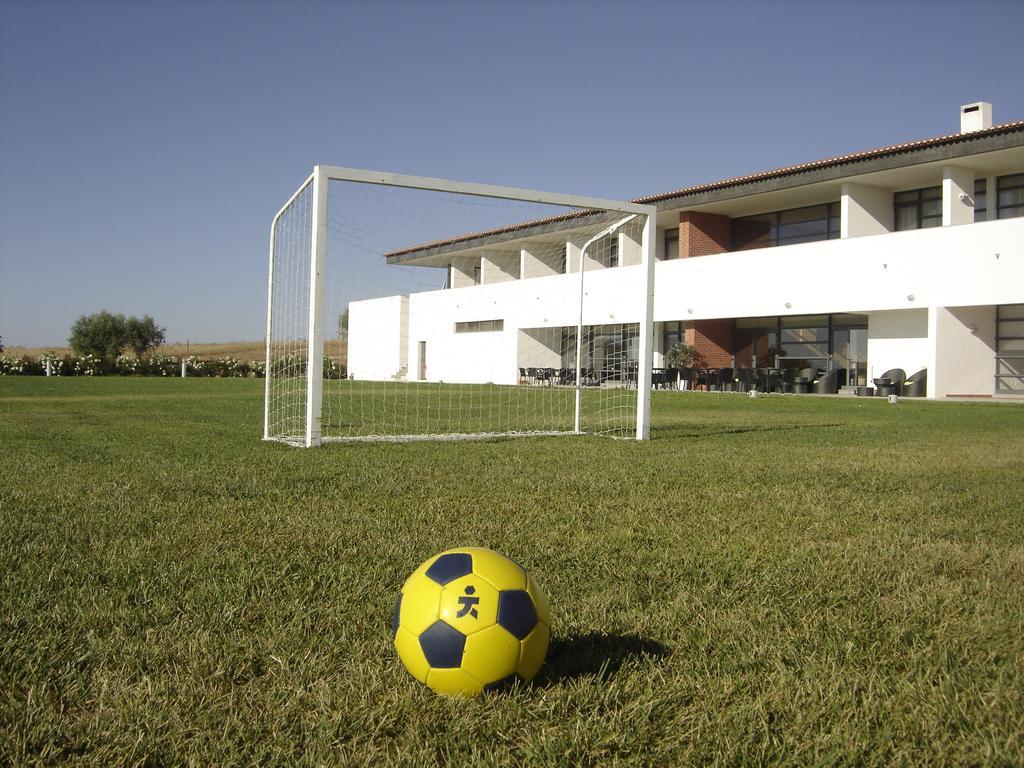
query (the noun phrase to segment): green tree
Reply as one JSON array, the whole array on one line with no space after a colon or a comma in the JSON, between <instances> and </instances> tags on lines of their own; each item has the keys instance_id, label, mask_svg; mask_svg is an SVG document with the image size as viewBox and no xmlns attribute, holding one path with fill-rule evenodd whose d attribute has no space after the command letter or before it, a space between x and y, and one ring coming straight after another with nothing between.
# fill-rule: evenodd
<instances>
[{"instance_id":1,"label":"green tree","mask_svg":"<svg viewBox=\"0 0 1024 768\"><path fill-rule=\"evenodd\" d=\"M666 354L666 363L669 368L688 368L694 365L697 357L696 350L694 346L683 343L676 343L670 348Z\"/></svg>"},{"instance_id":2,"label":"green tree","mask_svg":"<svg viewBox=\"0 0 1024 768\"><path fill-rule=\"evenodd\" d=\"M337 326L338 338L342 340L347 340L348 335L349 311L347 307L339 316Z\"/></svg>"},{"instance_id":3,"label":"green tree","mask_svg":"<svg viewBox=\"0 0 1024 768\"><path fill-rule=\"evenodd\" d=\"M166 329L157 325L151 316L146 315L141 319L129 316L126 321L126 338L127 344L133 351L137 358L142 358L146 352L156 348L165 343L165 333Z\"/></svg>"},{"instance_id":4,"label":"green tree","mask_svg":"<svg viewBox=\"0 0 1024 768\"><path fill-rule=\"evenodd\" d=\"M91 354L97 357L107 365L111 366L123 349L128 346L127 327L128 322L124 314L114 314L105 310L94 314L80 316L72 326L68 340L70 346L75 353L82 356Z\"/></svg>"}]
</instances>

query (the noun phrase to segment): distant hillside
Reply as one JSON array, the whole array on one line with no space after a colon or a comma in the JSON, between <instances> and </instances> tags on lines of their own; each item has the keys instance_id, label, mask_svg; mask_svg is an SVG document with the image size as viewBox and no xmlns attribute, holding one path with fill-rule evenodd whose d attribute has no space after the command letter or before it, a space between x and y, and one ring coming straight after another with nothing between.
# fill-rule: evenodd
<instances>
[{"instance_id":1,"label":"distant hillside","mask_svg":"<svg viewBox=\"0 0 1024 768\"><path fill-rule=\"evenodd\" d=\"M204 343L189 343L188 348L188 355L201 359L209 359L234 358L241 361L251 362L265 360L265 344L261 341L255 342ZM48 353L54 353L58 355L70 354L70 349L66 347L34 347L6 346L3 355L17 357L27 356L35 358ZM336 360L344 361L347 348L345 343L337 339L325 341L325 354ZM166 344L158 349L159 353L170 356L179 357L186 355L186 345L182 343Z\"/></svg>"}]
</instances>

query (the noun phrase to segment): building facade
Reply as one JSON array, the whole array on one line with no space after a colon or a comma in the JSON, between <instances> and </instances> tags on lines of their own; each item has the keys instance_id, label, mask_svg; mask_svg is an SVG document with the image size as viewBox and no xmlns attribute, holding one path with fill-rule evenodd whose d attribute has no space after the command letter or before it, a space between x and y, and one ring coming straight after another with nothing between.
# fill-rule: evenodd
<instances>
[{"instance_id":1,"label":"building facade","mask_svg":"<svg viewBox=\"0 0 1024 768\"><path fill-rule=\"evenodd\" d=\"M927 373L926 394L931 398L1024 394L1024 121L991 126L991 105L979 103L962 107L960 132L654 195L633 201L658 207L654 305L654 366L659 369L674 342L693 346L702 367L836 370L837 386L865 386L890 369ZM570 228L535 223L495 238L483 233L388 255L389 263L447 268L448 288L351 304L353 330L361 313L374 309L376 327L390 327L390 344L349 334L349 371L355 378L520 383L525 362L557 369L567 366L565 335L579 323L579 304L565 300L579 290L580 244ZM600 258L586 257L585 325L611 328L639 322L640 241L639 232L623 226ZM618 329L604 343L635 357L635 337Z\"/></svg>"}]
</instances>

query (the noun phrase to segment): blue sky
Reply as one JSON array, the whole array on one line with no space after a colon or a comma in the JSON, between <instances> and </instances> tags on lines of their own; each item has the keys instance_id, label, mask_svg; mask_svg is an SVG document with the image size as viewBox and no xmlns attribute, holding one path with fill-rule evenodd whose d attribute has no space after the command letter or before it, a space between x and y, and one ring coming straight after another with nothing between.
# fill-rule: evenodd
<instances>
[{"instance_id":1,"label":"blue sky","mask_svg":"<svg viewBox=\"0 0 1024 768\"><path fill-rule=\"evenodd\" d=\"M799 162L957 131L959 104L992 101L995 123L1024 118L1020 54L1024 2L835 2L511 2L203 2L0 0L0 335L6 345L63 345L76 317L103 309L157 318L172 342L261 340L264 334L268 229L272 216L317 162L613 198L629 198Z\"/></svg>"}]
</instances>

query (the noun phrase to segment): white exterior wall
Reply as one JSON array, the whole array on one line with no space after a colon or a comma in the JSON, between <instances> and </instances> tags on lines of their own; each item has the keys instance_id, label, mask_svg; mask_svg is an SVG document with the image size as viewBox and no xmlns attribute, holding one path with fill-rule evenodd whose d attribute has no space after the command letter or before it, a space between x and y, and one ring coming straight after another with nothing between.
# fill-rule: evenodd
<instances>
[{"instance_id":1,"label":"white exterior wall","mask_svg":"<svg viewBox=\"0 0 1024 768\"><path fill-rule=\"evenodd\" d=\"M992 393L994 389L996 318L995 306L978 307L933 307L930 318L930 334L933 345L932 357L933 361L929 368L928 397L962 394Z\"/></svg>"},{"instance_id":2,"label":"white exterior wall","mask_svg":"<svg viewBox=\"0 0 1024 768\"><path fill-rule=\"evenodd\" d=\"M929 316L927 308L874 312L869 315L868 326L868 383L890 369L902 368L908 377L918 370L929 367L930 347L928 337Z\"/></svg>"},{"instance_id":3,"label":"white exterior wall","mask_svg":"<svg viewBox=\"0 0 1024 768\"><path fill-rule=\"evenodd\" d=\"M1024 218L883 234L660 262L656 264L654 321L856 312L869 314L869 373L872 378L895 366L910 373L928 366L931 389L934 365L944 366L947 344L942 335L951 333L949 350L964 340L963 334L946 320L933 324L940 336L929 343L929 307L971 307L1024 302ZM415 371L418 341L427 341L428 380L517 384L519 366L559 367L557 363L527 362L520 346L520 329L576 326L579 315L579 273L414 294L408 300L409 342L405 349L408 370ZM585 279L584 325L639 322L642 304L640 266L590 269L589 261ZM942 384L944 373L936 372L941 391L971 386L960 394L992 394L991 353L979 367L988 378ZM502 319L505 327L501 332L454 333L455 322ZM568 248L578 270L579 243Z\"/></svg>"},{"instance_id":4,"label":"white exterior wall","mask_svg":"<svg viewBox=\"0 0 1024 768\"><path fill-rule=\"evenodd\" d=\"M576 327L579 319L579 277L577 273L501 283L495 285L412 294L409 299L409 355L415 356L419 341L426 341L428 362L427 381L518 384L518 367L562 367L557 348L544 351L545 344L535 346L521 338L520 329ZM585 288L584 325L596 325L638 321L641 266L622 268L588 270L584 276ZM501 332L455 333L455 322L502 319L504 327ZM416 360L409 359L410 371L415 368Z\"/></svg>"},{"instance_id":5,"label":"white exterior wall","mask_svg":"<svg viewBox=\"0 0 1024 768\"><path fill-rule=\"evenodd\" d=\"M655 320L749 317L901 309L932 306L960 306L1017 303L1024 297L1024 217L957 227L944 227L817 242L661 262L656 265Z\"/></svg>"},{"instance_id":6,"label":"white exterior wall","mask_svg":"<svg viewBox=\"0 0 1024 768\"><path fill-rule=\"evenodd\" d=\"M349 303L348 370L350 377L362 380L389 380L408 377L405 368L408 357L408 338L407 333L409 305L409 296L394 296L385 298Z\"/></svg>"},{"instance_id":7,"label":"white exterior wall","mask_svg":"<svg viewBox=\"0 0 1024 768\"><path fill-rule=\"evenodd\" d=\"M943 226L969 224L974 222L974 174L972 170L953 166L943 167L943 177L942 220Z\"/></svg>"}]
</instances>

